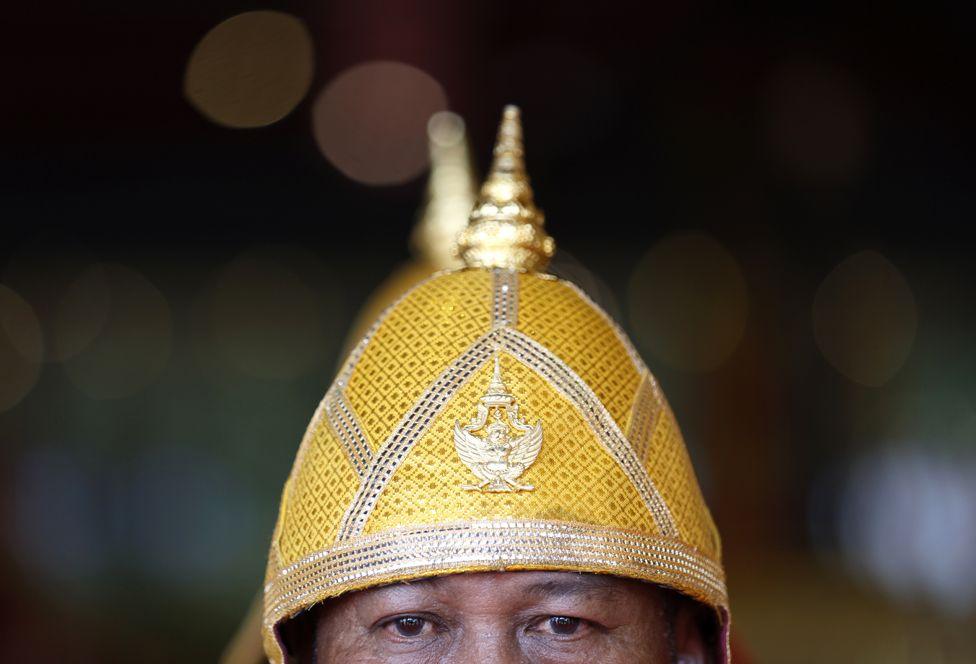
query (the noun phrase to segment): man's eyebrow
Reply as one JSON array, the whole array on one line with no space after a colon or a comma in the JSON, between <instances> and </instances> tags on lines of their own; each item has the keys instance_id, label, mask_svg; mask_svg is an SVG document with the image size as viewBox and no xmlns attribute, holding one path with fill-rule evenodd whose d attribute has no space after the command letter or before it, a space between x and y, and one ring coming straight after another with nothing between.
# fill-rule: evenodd
<instances>
[{"instance_id":1,"label":"man's eyebrow","mask_svg":"<svg viewBox=\"0 0 976 664\"><path fill-rule=\"evenodd\" d=\"M537 583L529 586L523 590L525 594L549 599L570 596L590 596L607 599L613 599L619 594L619 589L613 580L595 576L581 576L573 579L556 579Z\"/></svg>"},{"instance_id":2,"label":"man's eyebrow","mask_svg":"<svg viewBox=\"0 0 976 664\"><path fill-rule=\"evenodd\" d=\"M419 592L427 594L433 591L439 578L440 577L432 577L398 582L369 589L367 592L375 596L383 597L410 596Z\"/></svg>"}]
</instances>

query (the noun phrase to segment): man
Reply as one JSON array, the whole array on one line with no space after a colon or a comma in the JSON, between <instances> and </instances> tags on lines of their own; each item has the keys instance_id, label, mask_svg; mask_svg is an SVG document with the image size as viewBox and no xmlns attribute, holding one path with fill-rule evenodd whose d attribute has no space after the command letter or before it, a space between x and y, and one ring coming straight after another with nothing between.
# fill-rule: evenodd
<instances>
[{"instance_id":1,"label":"man","mask_svg":"<svg viewBox=\"0 0 976 664\"><path fill-rule=\"evenodd\" d=\"M313 417L284 490L269 557L262 632L267 655L274 662L361 663L472 662L728 662L728 604L717 532L702 498L676 423L656 382L619 328L574 285L541 273L556 248L534 203L525 170L518 109L507 107L503 118L491 170L457 248L467 268L434 275L405 294L382 315L351 353Z\"/></svg>"},{"instance_id":2,"label":"man","mask_svg":"<svg viewBox=\"0 0 976 664\"><path fill-rule=\"evenodd\" d=\"M561 572L489 572L445 576L354 592L323 604L290 623L285 638L296 662L319 664L358 662L365 664L451 662L602 664L700 664L713 661L714 620L702 607L676 594L646 583L602 575Z\"/></svg>"}]
</instances>

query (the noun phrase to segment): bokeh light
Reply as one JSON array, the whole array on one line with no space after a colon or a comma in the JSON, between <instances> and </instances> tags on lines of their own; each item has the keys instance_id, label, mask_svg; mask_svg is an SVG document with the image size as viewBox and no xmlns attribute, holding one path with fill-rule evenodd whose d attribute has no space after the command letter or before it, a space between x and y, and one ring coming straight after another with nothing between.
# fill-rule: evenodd
<instances>
[{"instance_id":1,"label":"bokeh light","mask_svg":"<svg viewBox=\"0 0 976 664\"><path fill-rule=\"evenodd\" d=\"M190 103L209 119L218 124L235 128L249 128L269 125L288 115L307 94L314 73L314 51L311 37L304 23L292 15L275 11L252 11L235 16L220 23L203 37L192 52L185 73L184 92Z\"/></svg>"},{"instance_id":2,"label":"bokeh light","mask_svg":"<svg viewBox=\"0 0 976 664\"><path fill-rule=\"evenodd\" d=\"M84 350L100 333L108 317L112 303L111 296L104 269L97 264L90 267L67 287L59 299L50 321L52 352L61 360L73 357Z\"/></svg>"},{"instance_id":3,"label":"bokeh light","mask_svg":"<svg viewBox=\"0 0 976 664\"><path fill-rule=\"evenodd\" d=\"M714 238L703 232L676 234L665 238L651 248L638 264L631 278L628 295L628 313L633 331L639 343L660 360L680 370L702 372L712 370L724 363L739 344L745 330L748 308L748 295L746 283L737 260Z\"/></svg>"},{"instance_id":4,"label":"bokeh light","mask_svg":"<svg viewBox=\"0 0 976 664\"><path fill-rule=\"evenodd\" d=\"M125 522L130 531L133 561L154 579L192 594L203 584L229 572L230 565L241 555L241 547L259 537L260 525L244 515L255 513L254 498L233 477L226 464L207 450L184 448L176 445L147 449L136 459L131 477L124 485L124 493L116 497L120 504L127 506Z\"/></svg>"},{"instance_id":5,"label":"bokeh light","mask_svg":"<svg viewBox=\"0 0 976 664\"><path fill-rule=\"evenodd\" d=\"M274 380L292 380L317 368L330 356L341 325L342 306L334 280L323 265L310 253L297 248L281 247L263 247L247 251L223 268L211 286L204 303L210 346L226 366L250 376Z\"/></svg>"},{"instance_id":6,"label":"bokeh light","mask_svg":"<svg viewBox=\"0 0 976 664\"><path fill-rule=\"evenodd\" d=\"M87 347L98 334L107 316L109 299L104 280L96 277L97 270L81 284L78 277L95 264L95 259L84 247L63 239L44 236L18 248L4 270L3 281L20 293L33 309L40 323L45 344L45 361L60 362L76 355Z\"/></svg>"},{"instance_id":7,"label":"bokeh light","mask_svg":"<svg viewBox=\"0 0 976 664\"><path fill-rule=\"evenodd\" d=\"M440 84L428 74L413 66L393 61L376 61L357 65L341 73L321 92L313 107L313 128L318 145L328 160L338 169L352 179L365 184L386 185L402 183L420 175L428 165L427 124L432 114L447 109L447 98Z\"/></svg>"},{"instance_id":8,"label":"bokeh light","mask_svg":"<svg viewBox=\"0 0 976 664\"><path fill-rule=\"evenodd\" d=\"M797 60L781 64L767 80L764 92L762 120L766 141L771 157L787 176L797 181L815 185L834 185L850 183L864 171L870 145L869 101L863 87L849 71L820 62Z\"/></svg>"},{"instance_id":9,"label":"bokeh light","mask_svg":"<svg viewBox=\"0 0 976 664\"><path fill-rule=\"evenodd\" d=\"M914 296L906 280L893 264L877 251L863 251L848 257L830 272L818 289L813 302L813 329L816 343L830 364L851 380L864 385L879 386L889 381L904 364L912 348L917 326L917 314Z\"/></svg>"},{"instance_id":10,"label":"bokeh light","mask_svg":"<svg viewBox=\"0 0 976 664\"><path fill-rule=\"evenodd\" d=\"M98 399L108 399L124 397L135 393L152 383L165 367L170 356L172 341L172 323L169 305L160 291L141 274L130 268L117 264L107 263L93 266L84 272L68 293L78 293L79 302L85 301L86 294L106 288L110 304L105 322L96 338L82 353L65 362L65 371L71 381L89 396Z\"/></svg>"},{"instance_id":11,"label":"bokeh light","mask_svg":"<svg viewBox=\"0 0 976 664\"><path fill-rule=\"evenodd\" d=\"M12 526L11 537L15 552L24 565L55 583L61 592L74 589L83 590L84 581L92 581L106 561L106 550L112 544L104 537L96 480L84 467L78 455L64 448L37 447L28 449L19 460L12 487Z\"/></svg>"},{"instance_id":12,"label":"bokeh light","mask_svg":"<svg viewBox=\"0 0 976 664\"><path fill-rule=\"evenodd\" d=\"M457 114L450 111L439 111L431 116L427 125L428 137L433 144L438 147L452 147L458 145L465 137L466 133L464 120Z\"/></svg>"},{"instance_id":13,"label":"bokeh light","mask_svg":"<svg viewBox=\"0 0 976 664\"><path fill-rule=\"evenodd\" d=\"M976 458L956 459L934 455L923 446L896 447L862 458L850 472L840 511L840 531L842 548L856 574L865 574L895 600L907 605L916 605L923 601L936 606L945 614L958 618L972 614L976 606Z\"/></svg>"},{"instance_id":14,"label":"bokeh light","mask_svg":"<svg viewBox=\"0 0 976 664\"><path fill-rule=\"evenodd\" d=\"M44 353L43 339L40 325L30 305L14 291L0 283L0 377L0 412L10 409L18 403L30 392L38 378Z\"/></svg>"}]
</instances>

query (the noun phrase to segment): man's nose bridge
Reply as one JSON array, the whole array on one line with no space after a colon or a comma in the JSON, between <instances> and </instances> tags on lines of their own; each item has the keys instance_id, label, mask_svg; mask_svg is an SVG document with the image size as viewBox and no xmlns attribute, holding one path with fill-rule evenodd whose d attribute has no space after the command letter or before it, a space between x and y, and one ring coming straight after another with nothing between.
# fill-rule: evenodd
<instances>
[{"instance_id":1,"label":"man's nose bridge","mask_svg":"<svg viewBox=\"0 0 976 664\"><path fill-rule=\"evenodd\" d=\"M498 625L476 625L465 630L461 638L459 646L451 660L452 664L473 664L477 663L506 664L524 664L528 662L521 651L520 644L514 629L510 627Z\"/></svg>"}]
</instances>

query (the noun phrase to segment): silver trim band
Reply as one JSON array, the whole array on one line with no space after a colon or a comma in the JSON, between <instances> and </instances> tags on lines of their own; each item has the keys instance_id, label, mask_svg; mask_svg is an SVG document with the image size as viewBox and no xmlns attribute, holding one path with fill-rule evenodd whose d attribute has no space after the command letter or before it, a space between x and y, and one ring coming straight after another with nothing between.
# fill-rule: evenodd
<instances>
[{"instance_id":1,"label":"silver trim band","mask_svg":"<svg viewBox=\"0 0 976 664\"><path fill-rule=\"evenodd\" d=\"M394 581L453 571L521 569L552 569L610 573L674 586L698 598L719 606L727 606L727 595L723 573L719 564L690 547L672 539L621 531L599 526L553 521L507 519L487 520L396 528L314 553L280 571L266 586L266 626L270 628L295 611L347 591L380 584L385 580Z\"/></svg>"},{"instance_id":2,"label":"silver trim band","mask_svg":"<svg viewBox=\"0 0 976 664\"><path fill-rule=\"evenodd\" d=\"M587 384L572 369L545 347L523 333L507 328L502 330L501 344L502 348L539 373L558 391L573 403L584 416L604 448L618 464L634 485L662 534L666 536L677 536L678 532L671 513L641 461L613 418Z\"/></svg>"},{"instance_id":3,"label":"silver trim band","mask_svg":"<svg viewBox=\"0 0 976 664\"><path fill-rule=\"evenodd\" d=\"M504 327L516 327L518 320L518 276L515 271L501 268L497 268L492 271L493 280L492 329L496 329Z\"/></svg>"},{"instance_id":4,"label":"silver trim band","mask_svg":"<svg viewBox=\"0 0 976 664\"><path fill-rule=\"evenodd\" d=\"M342 444L346 450L348 457L358 476L362 479L366 474L373 460L373 454L370 444L342 390L336 389L329 391L325 404L325 413L329 423L336 437Z\"/></svg>"},{"instance_id":5,"label":"silver trim band","mask_svg":"<svg viewBox=\"0 0 976 664\"><path fill-rule=\"evenodd\" d=\"M450 365L440 375L423 393L417 402L404 416L378 451L353 501L343 517L338 532L337 541L345 541L360 534L377 500L392 476L416 442L420 439L450 399L491 356L497 343L498 332L490 332L479 339Z\"/></svg>"}]
</instances>

